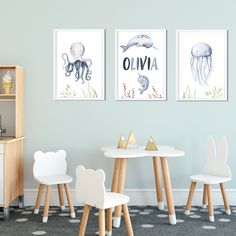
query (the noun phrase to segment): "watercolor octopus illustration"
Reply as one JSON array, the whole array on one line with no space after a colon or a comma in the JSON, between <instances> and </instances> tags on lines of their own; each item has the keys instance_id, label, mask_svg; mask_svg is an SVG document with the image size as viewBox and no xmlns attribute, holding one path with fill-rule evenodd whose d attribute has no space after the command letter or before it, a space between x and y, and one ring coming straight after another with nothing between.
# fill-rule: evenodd
<instances>
[{"instance_id":1,"label":"watercolor octopus illustration","mask_svg":"<svg viewBox=\"0 0 236 236\"><path fill-rule=\"evenodd\" d=\"M128 43L126 44L128 45L123 45L119 46L123 49L123 52L127 51L130 47L134 46L138 47L142 47L151 48L151 47L157 49L154 45L152 40L150 36L143 34L139 35L138 35L130 39Z\"/></svg>"},{"instance_id":2,"label":"watercolor octopus illustration","mask_svg":"<svg viewBox=\"0 0 236 236\"><path fill-rule=\"evenodd\" d=\"M141 87L140 89L139 87L140 95L144 94L142 93L147 90L149 86L149 81L147 77L143 75L141 75L139 74L137 81L140 83Z\"/></svg>"},{"instance_id":3,"label":"watercolor octopus illustration","mask_svg":"<svg viewBox=\"0 0 236 236\"><path fill-rule=\"evenodd\" d=\"M197 81L200 85L205 86L203 85L208 85L207 82L208 79L212 70L212 48L206 43L201 42L194 45L193 46L191 50L191 54L192 56L190 62L192 73L193 76L196 82Z\"/></svg>"},{"instance_id":4,"label":"watercolor octopus illustration","mask_svg":"<svg viewBox=\"0 0 236 236\"><path fill-rule=\"evenodd\" d=\"M91 76L92 70L91 72L90 68L92 64L92 60L88 58L86 59L83 58L83 56L85 52L85 46L80 42L76 42L71 45L70 50L71 54L73 58L73 61L70 61L67 53L64 53L63 52L62 57L64 61L63 69L65 70L65 74L68 78L75 69L75 75L76 81L80 80L81 79L82 84L84 84L86 79L87 81L91 80Z\"/></svg>"}]
</instances>

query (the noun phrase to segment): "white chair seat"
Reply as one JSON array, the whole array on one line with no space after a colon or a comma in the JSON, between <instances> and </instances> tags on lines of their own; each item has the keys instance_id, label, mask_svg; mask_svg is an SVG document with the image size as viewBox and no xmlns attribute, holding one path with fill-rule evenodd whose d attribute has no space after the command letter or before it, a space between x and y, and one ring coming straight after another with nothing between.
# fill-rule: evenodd
<instances>
[{"instance_id":1,"label":"white chair seat","mask_svg":"<svg viewBox=\"0 0 236 236\"><path fill-rule=\"evenodd\" d=\"M127 204L129 201L129 197L123 194L111 192L107 192L106 195L104 205L104 209L112 208L120 205Z\"/></svg>"},{"instance_id":2,"label":"white chair seat","mask_svg":"<svg viewBox=\"0 0 236 236\"><path fill-rule=\"evenodd\" d=\"M73 182L71 181L73 180L71 176L65 175L54 175L50 176L43 176L34 178L37 179L35 180L42 184L49 185L66 184Z\"/></svg>"},{"instance_id":3,"label":"white chair seat","mask_svg":"<svg viewBox=\"0 0 236 236\"><path fill-rule=\"evenodd\" d=\"M200 174L196 175L190 176L190 179L195 182L199 182L205 184L218 184L226 182L231 180L231 178L226 177L222 177L210 175L203 174Z\"/></svg>"}]
</instances>

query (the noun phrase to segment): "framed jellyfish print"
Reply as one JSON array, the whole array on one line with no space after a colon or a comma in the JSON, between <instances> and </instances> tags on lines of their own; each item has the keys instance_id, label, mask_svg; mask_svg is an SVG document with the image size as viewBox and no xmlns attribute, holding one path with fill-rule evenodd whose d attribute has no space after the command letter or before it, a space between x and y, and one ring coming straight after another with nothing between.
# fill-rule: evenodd
<instances>
[{"instance_id":1,"label":"framed jellyfish print","mask_svg":"<svg viewBox=\"0 0 236 236\"><path fill-rule=\"evenodd\" d=\"M104 29L55 29L54 32L54 100L104 100Z\"/></svg>"},{"instance_id":2,"label":"framed jellyfish print","mask_svg":"<svg viewBox=\"0 0 236 236\"><path fill-rule=\"evenodd\" d=\"M136 29L134 30L116 30L116 41L115 45L116 57L116 100L166 100L166 30L150 29Z\"/></svg>"},{"instance_id":3,"label":"framed jellyfish print","mask_svg":"<svg viewBox=\"0 0 236 236\"><path fill-rule=\"evenodd\" d=\"M176 88L177 100L186 101L226 101L227 99L227 30L176 30L176 46L177 50L176 59Z\"/></svg>"}]
</instances>

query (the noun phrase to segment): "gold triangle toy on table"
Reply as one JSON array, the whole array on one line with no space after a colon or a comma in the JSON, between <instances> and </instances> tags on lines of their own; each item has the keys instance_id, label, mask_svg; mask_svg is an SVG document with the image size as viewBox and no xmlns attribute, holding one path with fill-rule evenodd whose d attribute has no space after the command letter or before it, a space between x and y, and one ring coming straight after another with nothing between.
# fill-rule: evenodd
<instances>
[{"instance_id":1,"label":"gold triangle toy on table","mask_svg":"<svg viewBox=\"0 0 236 236\"><path fill-rule=\"evenodd\" d=\"M131 130L128 137L126 144L126 148L136 148L138 146L136 140L136 139L133 132L131 131L133 130Z\"/></svg>"},{"instance_id":2,"label":"gold triangle toy on table","mask_svg":"<svg viewBox=\"0 0 236 236\"><path fill-rule=\"evenodd\" d=\"M152 137L150 137L146 146L145 150L149 150L156 151L158 150L158 148L155 142Z\"/></svg>"},{"instance_id":3,"label":"gold triangle toy on table","mask_svg":"<svg viewBox=\"0 0 236 236\"><path fill-rule=\"evenodd\" d=\"M122 134L118 143L117 148L126 148L126 141L123 135L124 134Z\"/></svg>"},{"instance_id":4,"label":"gold triangle toy on table","mask_svg":"<svg viewBox=\"0 0 236 236\"><path fill-rule=\"evenodd\" d=\"M132 148L136 148L138 146L136 140L136 139L133 132L131 131L130 131L127 141L125 139L123 135L122 134L118 143L117 148L125 148L123 149Z\"/></svg>"}]
</instances>

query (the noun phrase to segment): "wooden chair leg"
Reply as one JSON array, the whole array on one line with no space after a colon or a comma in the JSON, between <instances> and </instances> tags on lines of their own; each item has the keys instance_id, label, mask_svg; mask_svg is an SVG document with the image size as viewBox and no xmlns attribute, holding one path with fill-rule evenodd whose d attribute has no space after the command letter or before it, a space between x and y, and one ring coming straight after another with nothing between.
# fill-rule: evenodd
<instances>
[{"instance_id":1,"label":"wooden chair leg","mask_svg":"<svg viewBox=\"0 0 236 236\"><path fill-rule=\"evenodd\" d=\"M210 222L214 222L214 216L213 203L213 199L211 185L207 185L207 190L208 206L208 210L209 220Z\"/></svg>"},{"instance_id":2,"label":"wooden chair leg","mask_svg":"<svg viewBox=\"0 0 236 236\"><path fill-rule=\"evenodd\" d=\"M225 210L227 215L231 215L231 211L229 205L227 195L225 188L224 183L220 183L220 187L221 191L224 204Z\"/></svg>"},{"instance_id":3,"label":"wooden chair leg","mask_svg":"<svg viewBox=\"0 0 236 236\"><path fill-rule=\"evenodd\" d=\"M190 213L191 206L192 202L195 189L196 185L196 182L191 182L191 184L188 198L186 206L185 215L189 215Z\"/></svg>"},{"instance_id":4,"label":"wooden chair leg","mask_svg":"<svg viewBox=\"0 0 236 236\"><path fill-rule=\"evenodd\" d=\"M126 168L127 164L127 160L126 158L122 158L120 161L119 179L117 188L117 192L119 193L123 193L124 191L125 184ZM122 208L121 206L117 206L115 209L114 215L113 226L113 227L118 228L120 227L121 216L121 212Z\"/></svg>"},{"instance_id":5,"label":"wooden chair leg","mask_svg":"<svg viewBox=\"0 0 236 236\"><path fill-rule=\"evenodd\" d=\"M111 236L112 234L112 208L108 208L110 209L107 209L106 216L106 236Z\"/></svg>"},{"instance_id":6,"label":"wooden chair leg","mask_svg":"<svg viewBox=\"0 0 236 236\"><path fill-rule=\"evenodd\" d=\"M62 186L63 185L59 184L57 185L58 191L59 200L60 204L61 210L65 210L64 200Z\"/></svg>"},{"instance_id":7,"label":"wooden chair leg","mask_svg":"<svg viewBox=\"0 0 236 236\"><path fill-rule=\"evenodd\" d=\"M206 184L204 184L203 193L202 205L203 206L201 207L205 209L207 205L207 188Z\"/></svg>"},{"instance_id":8,"label":"wooden chair leg","mask_svg":"<svg viewBox=\"0 0 236 236\"><path fill-rule=\"evenodd\" d=\"M91 206L87 205L85 205L84 208L84 210L80 226L80 230L79 231L78 236L84 236L85 234L87 223L88 219Z\"/></svg>"},{"instance_id":9,"label":"wooden chair leg","mask_svg":"<svg viewBox=\"0 0 236 236\"><path fill-rule=\"evenodd\" d=\"M127 204L123 204L125 205L122 205L122 207L124 218L126 229L127 230L127 234L128 236L132 236L134 235L131 222L129 213Z\"/></svg>"},{"instance_id":10,"label":"wooden chair leg","mask_svg":"<svg viewBox=\"0 0 236 236\"><path fill-rule=\"evenodd\" d=\"M37 198L34 211L34 214L38 214L39 212L40 205L42 197L43 189L44 189L44 185L42 184L39 185L39 186Z\"/></svg>"},{"instance_id":11,"label":"wooden chair leg","mask_svg":"<svg viewBox=\"0 0 236 236\"><path fill-rule=\"evenodd\" d=\"M70 192L69 186L68 184L64 184L65 189L68 203L69 207L70 214L71 218L75 218L76 217L74 208Z\"/></svg>"},{"instance_id":12,"label":"wooden chair leg","mask_svg":"<svg viewBox=\"0 0 236 236\"><path fill-rule=\"evenodd\" d=\"M153 164L155 179L156 189L156 193L158 205L159 210L164 210L164 204L162 190L161 175L159 165L158 161L159 163L158 157L153 156Z\"/></svg>"},{"instance_id":13,"label":"wooden chair leg","mask_svg":"<svg viewBox=\"0 0 236 236\"><path fill-rule=\"evenodd\" d=\"M103 209L99 209L99 236L105 236L105 210Z\"/></svg>"},{"instance_id":14,"label":"wooden chair leg","mask_svg":"<svg viewBox=\"0 0 236 236\"><path fill-rule=\"evenodd\" d=\"M52 186L50 185L48 185L47 188L45 202L44 211L43 218L42 222L43 220L43 223L46 223L48 220L48 214L49 208L50 198L51 190Z\"/></svg>"}]
</instances>

